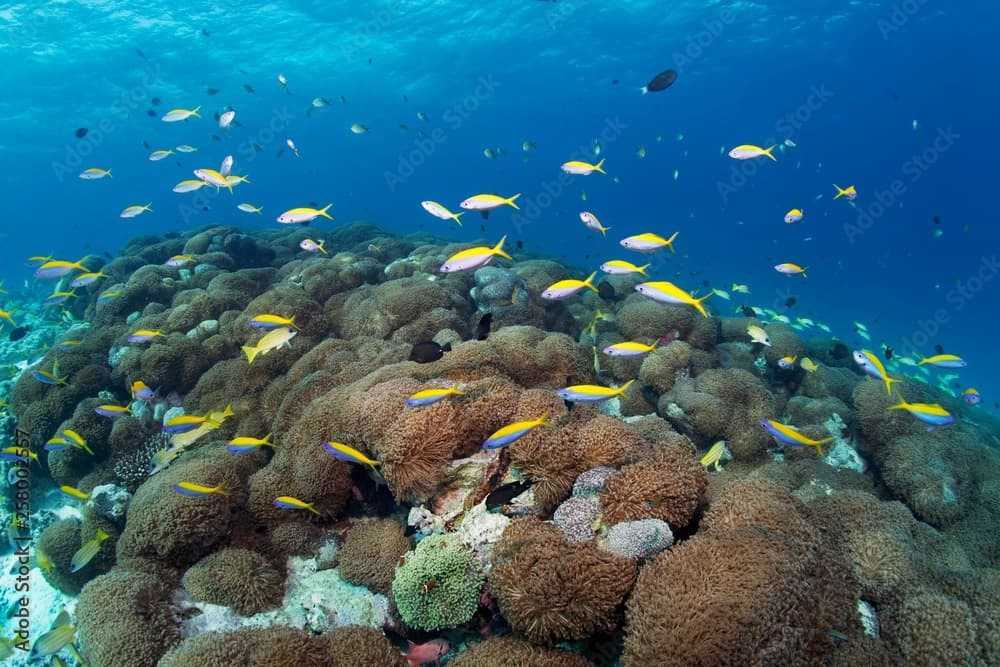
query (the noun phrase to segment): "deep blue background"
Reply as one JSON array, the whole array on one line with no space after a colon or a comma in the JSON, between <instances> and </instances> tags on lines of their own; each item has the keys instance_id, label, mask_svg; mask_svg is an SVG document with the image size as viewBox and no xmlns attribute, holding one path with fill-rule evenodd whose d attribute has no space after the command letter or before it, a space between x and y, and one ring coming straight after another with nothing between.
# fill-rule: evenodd
<instances>
[{"instance_id":1,"label":"deep blue background","mask_svg":"<svg viewBox=\"0 0 1000 667\"><path fill-rule=\"evenodd\" d=\"M691 289L749 283L754 305L773 306L793 294L799 303L787 313L825 321L853 345L851 321L860 320L900 352L940 309L948 320L915 351L930 355L935 343L970 360L961 386L978 385L990 410L1000 394L1000 364L995 353L1000 287L995 265L972 299L948 300L949 291L978 274L985 258L1000 258L995 209L997 140L993 86L1000 53L990 27L1000 24L1000 9L987 3L764 3L644 2L562 2L480 3L379 2L249 3L110 3L95 11L67 6L14 9L4 14L2 88L3 258L0 274L10 288L31 279L24 257L42 253L72 260L88 252L116 252L134 235L219 223L266 228L287 207L333 202L334 224L365 219L397 232L428 230L456 240L519 238L531 251L552 253L586 270L610 258L640 260L616 246L629 233L680 231L677 256L659 259L655 276ZM432 198L454 209L471 193L521 193L524 205L561 180L558 166L612 125L624 128L602 145L608 174L568 180L552 203L525 224L503 209L484 225L470 214L463 229L428 216L418 202ZM209 198L207 213L170 189L197 167L216 167L229 152L251 183ZM771 161L735 162L719 149L785 139L789 130L797 147ZM844 232L898 178L906 191L853 243ZM169 125L146 115L153 95L163 100L156 110L203 105L204 119ZM907 161L931 147L940 130L959 136L916 180ZM681 71L674 87L641 97L638 88L667 66ZM155 149L193 143L200 152L149 163L143 139ZM607 241L582 227L577 214L590 209L612 228ZM232 105L242 126L223 137L210 115ZM786 260L810 266L808 279L779 276L770 267ZM833 199L833 183L858 187L857 209ZM81 181L75 174L89 166L114 169L113 180ZM150 202L154 212L128 221L117 216L125 206ZM792 206L805 209L804 222L788 227L781 219ZM275 156L287 137L295 140L302 157ZM304 111L316 95L334 102L307 118ZM741 167L753 172L733 193L727 189ZM244 201L265 207L263 217L235 210ZM366 135L348 132L356 121L372 128ZM275 79L285 73L292 94L285 95ZM72 137L78 125L92 128L84 141ZM483 156L486 147L505 150L495 161ZM731 310L734 304L713 298L716 309ZM249 140L264 145L260 154L247 150ZM933 215L940 216L941 237L934 236ZM520 150L524 140L537 142L530 153ZM29 298L49 293L43 284ZM781 121L797 112L802 122Z\"/></svg>"}]
</instances>

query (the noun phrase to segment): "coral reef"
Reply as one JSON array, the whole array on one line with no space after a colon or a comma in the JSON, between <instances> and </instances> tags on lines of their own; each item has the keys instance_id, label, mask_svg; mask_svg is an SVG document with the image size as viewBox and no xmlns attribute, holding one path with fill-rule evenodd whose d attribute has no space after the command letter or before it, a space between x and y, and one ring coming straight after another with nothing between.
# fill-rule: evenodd
<instances>
[{"instance_id":1,"label":"coral reef","mask_svg":"<svg viewBox=\"0 0 1000 667\"><path fill-rule=\"evenodd\" d=\"M548 667L588 667L592 663L582 656L558 649L539 647L512 637L494 637L482 642L472 644L464 651L448 663L454 667L476 667L488 665L492 667L523 667L538 665Z\"/></svg>"}]
</instances>

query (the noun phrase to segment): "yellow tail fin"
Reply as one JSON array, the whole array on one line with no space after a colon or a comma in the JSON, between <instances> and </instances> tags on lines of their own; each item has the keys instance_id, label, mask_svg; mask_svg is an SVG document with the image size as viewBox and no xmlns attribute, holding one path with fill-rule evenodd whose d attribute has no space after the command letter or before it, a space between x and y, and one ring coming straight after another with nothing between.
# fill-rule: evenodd
<instances>
[{"instance_id":1,"label":"yellow tail fin","mask_svg":"<svg viewBox=\"0 0 1000 667\"><path fill-rule=\"evenodd\" d=\"M594 166L594 170L606 175L606 173L603 169L602 167L605 161L605 158L603 158Z\"/></svg>"}]
</instances>

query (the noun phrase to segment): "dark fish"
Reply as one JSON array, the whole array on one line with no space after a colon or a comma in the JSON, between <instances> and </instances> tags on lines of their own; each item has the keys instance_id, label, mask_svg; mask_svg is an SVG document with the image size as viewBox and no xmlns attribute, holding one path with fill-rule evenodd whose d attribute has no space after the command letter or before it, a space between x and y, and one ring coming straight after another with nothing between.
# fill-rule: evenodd
<instances>
[{"instance_id":1,"label":"dark fish","mask_svg":"<svg viewBox=\"0 0 1000 667\"><path fill-rule=\"evenodd\" d=\"M372 63L372 58L368 58L368 64L371 65Z\"/></svg>"},{"instance_id":2,"label":"dark fish","mask_svg":"<svg viewBox=\"0 0 1000 667\"><path fill-rule=\"evenodd\" d=\"M78 138L82 138L86 136L89 130L85 127L79 127L75 132L75 136Z\"/></svg>"},{"instance_id":3,"label":"dark fish","mask_svg":"<svg viewBox=\"0 0 1000 667\"><path fill-rule=\"evenodd\" d=\"M612 82L613 85L616 85L620 83L621 82L617 79L613 79Z\"/></svg>"},{"instance_id":4,"label":"dark fish","mask_svg":"<svg viewBox=\"0 0 1000 667\"><path fill-rule=\"evenodd\" d=\"M752 307L745 305L742 306L740 306L740 312L746 317L752 318L757 316Z\"/></svg>"},{"instance_id":5,"label":"dark fish","mask_svg":"<svg viewBox=\"0 0 1000 667\"><path fill-rule=\"evenodd\" d=\"M151 104L154 106L158 106L161 102L160 98L154 96L151 100Z\"/></svg>"},{"instance_id":6,"label":"dark fish","mask_svg":"<svg viewBox=\"0 0 1000 667\"><path fill-rule=\"evenodd\" d=\"M451 350L451 346L449 342L442 346L433 341L428 341L415 344L410 353L409 360L419 363L428 363L441 359L444 353Z\"/></svg>"},{"instance_id":7,"label":"dark fish","mask_svg":"<svg viewBox=\"0 0 1000 667\"><path fill-rule=\"evenodd\" d=\"M486 232L486 229L485 224L481 224L481 232Z\"/></svg>"},{"instance_id":8,"label":"dark fish","mask_svg":"<svg viewBox=\"0 0 1000 667\"><path fill-rule=\"evenodd\" d=\"M849 348L844 343L837 341L830 350L829 353L831 357L836 360L841 360L846 358L850 353Z\"/></svg>"},{"instance_id":9,"label":"dark fish","mask_svg":"<svg viewBox=\"0 0 1000 667\"><path fill-rule=\"evenodd\" d=\"M598 293L600 298L606 300L613 300L616 295L614 288L608 281L601 281L598 285Z\"/></svg>"},{"instance_id":10,"label":"dark fish","mask_svg":"<svg viewBox=\"0 0 1000 667\"><path fill-rule=\"evenodd\" d=\"M893 355L893 349L891 346L887 346L884 351L884 356L887 361L892 359Z\"/></svg>"},{"instance_id":11,"label":"dark fish","mask_svg":"<svg viewBox=\"0 0 1000 667\"><path fill-rule=\"evenodd\" d=\"M522 240L517 240L515 245L518 250L523 250L524 245Z\"/></svg>"},{"instance_id":12,"label":"dark fish","mask_svg":"<svg viewBox=\"0 0 1000 667\"><path fill-rule=\"evenodd\" d=\"M213 134L212 136L211 134L211 139L215 141L221 141L221 137L220 137L217 135Z\"/></svg>"},{"instance_id":13,"label":"dark fish","mask_svg":"<svg viewBox=\"0 0 1000 667\"><path fill-rule=\"evenodd\" d=\"M111 255L111 253L107 251L103 251L103 256L110 260L113 259L113 255Z\"/></svg>"},{"instance_id":14,"label":"dark fish","mask_svg":"<svg viewBox=\"0 0 1000 667\"><path fill-rule=\"evenodd\" d=\"M673 84L677 77L677 71L669 69L658 74L645 86L641 89L643 94L650 92L658 92L666 89Z\"/></svg>"},{"instance_id":15,"label":"dark fish","mask_svg":"<svg viewBox=\"0 0 1000 667\"><path fill-rule=\"evenodd\" d=\"M498 487L486 497L485 502L487 510L491 511L506 504L516 497L525 492L530 486L530 482L520 481L516 481Z\"/></svg>"},{"instance_id":16,"label":"dark fish","mask_svg":"<svg viewBox=\"0 0 1000 667\"><path fill-rule=\"evenodd\" d=\"M136 55L145 60L149 60L148 59L146 55L141 49L137 48L135 50Z\"/></svg>"},{"instance_id":17,"label":"dark fish","mask_svg":"<svg viewBox=\"0 0 1000 667\"><path fill-rule=\"evenodd\" d=\"M787 307L793 307L797 302L797 298L793 296L786 298L785 305Z\"/></svg>"},{"instance_id":18,"label":"dark fish","mask_svg":"<svg viewBox=\"0 0 1000 667\"><path fill-rule=\"evenodd\" d=\"M486 340L489 334L493 317L493 313L486 313L480 319L475 331L475 339L481 341Z\"/></svg>"},{"instance_id":19,"label":"dark fish","mask_svg":"<svg viewBox=\"0 0 1000 667\"><path fill-rule=\"evenodd\" d=\"M944 349L942 345L938 344L936 344L934 349L935 349L936 354L940 355L944 353Z\"/></svg>"},{"instance_id":20,"label":"dark fish","mask_svg":"<svg viewBox=\"0 0 1000 667\"><path fill-rule=\"evenodd\" d=\"M201 33L205 38L210 37L210 34L208 30L203 28L201 31Z\"/></svg>"},{"instance_id":21,"label":"dark fish","mask_svg":"<svg viewBox=\"0 0 1000 667\"><path fill-rule=\"evenodd\" d=\"M933 218L933 222L935 225L939 225L941 221L940 216L936 215L934 215Z\"/></svg>"},{"instance_id":22,"label":"dark fish","mask_svg":"<svg viewBox=\"0 0 1000 667\"><path fill-rule=\"evenodd\" d=\"M242 87L247 92L252 94L256 92L255 91L251 85L244 83Z\"/></svg>"},{"instance_id":23,"label":"dark fish","mask_svg":"<svg viewBox=\"0 0 1000 667\"><path fill-rule=\"evenodd\" d=\"M148 150L150 149L150 144L144 139L143 141L142 139L142 144L145 149Z\"/></svg>"},{"instance_id":24,"label":"dark fish","mask_svg":"<svg viewBox=\"0 0 1000 667\"><path fill-rule=\"evenodd\" d=\"M164 238L167 239L176 239L180 238L180 233L179 233L175 231L169 231L164 234Z\"/></svg>"},{"instance_id":25,"label":"dark fish","mask_svg":"<svg viewBox=\"0 0 1000 667\"><path fill-rule=\"evenodd\" d=\"M219 93L221 89L211 88L207 88L205 92L206 92L207 95L213 96Z\"/></svg>"},{"instance_id":26,"label":"dark fish","mask_svg":"<svg viewBox=\"0 0 1000 667\"><path fill-rule=\"evenodd\" d=\"M151 117L156 117L157 114L155 110L153 109L148 109L147 111L147 115Z\"/></svg>"},{"instance_id":27,"label":"dark fish","mask_svg":"<svg viewBox=\"0 0 1000 667\"><path fill-rule=\"evenodd\" d=\"M28 327L24 326L20 326L12 329L9 335L9 340L13 342L22 339L29 331Z\"/></svg>"},{"instance_id":28,"label":"dark fish","mask_svg":"<svg viewBox=\"0 0 1000 667\"><path fill-rule=\"evenodd\" d=\"M487 220L489 216L489 210L481 209L480 211L481 217L485 220Z\"/></svg>"}]
</instances>

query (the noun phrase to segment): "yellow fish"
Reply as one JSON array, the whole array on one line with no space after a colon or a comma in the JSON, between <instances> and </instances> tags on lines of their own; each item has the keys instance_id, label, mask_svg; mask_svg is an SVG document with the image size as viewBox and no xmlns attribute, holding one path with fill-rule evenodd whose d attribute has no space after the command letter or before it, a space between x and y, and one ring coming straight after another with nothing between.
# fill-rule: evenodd
<instances>
[{"instance_id":1,"label":"yellow fish","mask_svg":"<svg viewBox=\"0 0 1000 667\"><path fill-rule=\"evenodd\" d=\"M110 536L103 530L98 528L95 537L86 543L72 556L69 568L69 573L75 573L85 566L96 556L100 549L102 543Z\"/></svg>"},{"instance_id":2,"label":"yellow fish","mask_svg":"<svg viewBox=\"0 0 1000 667\"><path fill-rule=\"evenodd\" d=\"M664 281L641 283L635 287L636 291L658 302L676 305L689 305L695 308L705 317L710 317L702 303L712 296L711 292L704 297L696 298L672 283Z\"/></svg>"},{"instance_id":3,"label":"yellow fish","mask_svg":"<svg viewBox=\"0 0 1000 667\"><path fill-rule=\"evenodd\" d=\"M260 329L271 329L279 327L288 327L294 329L298 329L294 322L294 316L288 318L275 314L261 314L252 317L248 322L252 327Z\"/></svg>"},{"instance_id":4,"label":"yellow fish","mask_svg":"<svg viewBox=\"0 0 1000 667\"><path fill-rule=\"evenodd\" d=\"M332 441L327 441L322 445L326 451L333 456L343 461L367 465L377 473L376 466L380 465L380 461L376 461L369 458L364 454L358 450L345 444Z\"/></svg>"},{"instance_id":5,"label":"yellow fish","mask_svg":"<svg viewBox=\"0 0 1000 667\"><path fill-rule=\"evenodd\" d=\"M451 395L462 395L465 393L459 390L460 382L455 382L451 387L445 388L432 388L419 391L406 399L405 405L412 408L419 407L424 407L437 402Z\"/></svg>"},{"instance_id":6,"label":"yellow fish","mask_svg":"<svg viewBox=\"0 0 1000 667\"><path fill-rule=\"evenodd\" d=\"M800 362L800 366L808 372L812 373L817 371L820 366L807 357L804 357Z\"/></svg>"},{"instance_id":7,"label":"yellow fish","mask_svg":"<svg viewBox=\"0 0 1000 667\"><path fill-rule=\"evenodd\" d=\"M211 487L191 482L182 481L173 485L174 490L185 495L196 497L215 494L227 496L230 494L220 486Z\"/></svg>"},{"instance_id":8,"label":"yellow fish","mask_svg":"<svg viewBox=\"0 0 1000 667\"><path fill-rule=\"evenodd\" d=\"M251 364L257 356L262 356L277 348L288 345L297 332L287 327L280 327L270 331L258 341L256 345L250 346L242 346L242 350Z\"/></svg>"},{"instance_id":9,"label":"yellow fish","mask_svg":"<svg viewBox=\"0 0 1000 667\"><path fill-rule=\"evenodd\" d=\"M747 334L750 336L751 342L761 344L769 347L771 344L769 337L765 330L761 327L751 323L747 328Z\"/></svg>"},{"instance_id":10,"label":"yellow fish","mask_svg":"<svg viewBox=\"0 0 1000 667\"><path fill-rule=\"evenodd\" d=\"M273 503L277 506L283 509L305 509L317 515L321 514L311 503L307 503L297 498L289 496L281 496L274 499Z\"/></svg>"},{"instance_id":11,"label":"yellow fish","mask_svg":"<svg viewBox=\"0 0 1000 667\"><path fill-rule=\"evenodd\" d=\"M739 145L731 150L728 155L734 159L743 160L752 159L764 156L769 157L773 162L777 159L773 156L772 152L776 145L772 145L766 149L755 145Z\"/></svg>"},{"instance_id":12,"label":"yellow fish","mask_svg":"<svg viewBox=\"0 0 1000 667\"><path fill-rule=\"evenodd\" d=\"M634 380L630 380L617 388L608 387L597 385L575 385L560 389L557 393L559 397L566 401L577 402L600 402L618 396L623 396L629 387L633 384Z\"/></svg>"},{"instance_id":13,"label":"yellow fish","mask_svg":"<svg viewBox=\"0 0 1000 667\"><path fill-rule=\"evenodd\" d=\"M596 172L607 175L602 167L606 159L602 158L597 164L592 164L582 161L572 160L562 164L561 168L564 172L575 175L588 175L596 171Z\"/></svg>"},{"instance_id":14,"label":"yellow fish","mask_svg":"<svg viewBox=\"0 0 1000 667\"><path fill-rule=\"evenodd\" d=\"M835 184L833 184L834 188L836 189L837 193L834 198L835 200L843 196L847 197L848 199L852 201L856 198L857 194L855 186L851 185L846 188L841 188Z\"/></svg>"},{"instance_id":15,"label":"yellow fish","mask_svg":"<svg viewBox=\"0 0 1000 667\"><path fill-rule=\"evenodd\" d=\"M59 490L68 497L85 501L90 499L90 494L82 491L74 487L65 485L59 487Z\"/></svg>"},{"instance_id":16,"label":"yellow fish","mask_svg":"<svg viewBox=\"0 0 1000 667\"><path fill-rule=\"evenodd\" d=\"M0 309L0 318L5 320L13 327L17 327L12 317L12 311L8 311L6 310Z\"/></svg>"},{"instance_id":17,"label":"yellow fish","mask_svg":"<svg viewBox=\"0 0 1000 667\"><path fill-rule=\"evenodd\" d=\"M748 286L744 284L733 283L731 287L731 291L736 293L751 294L750 290Z\"/></svg>"},{"instance_id":18,"label":"yellow fish","mask_svg":"<svg viewBox=\"0 0 1000 667\"><path fill-rule=\"evenodd\" d=\"M508 259L513 258L502 249L506 238L505 234L493 248L484 246L474 247L458 252L447 259L438 270L444 273L450 273L479 267L489 263L494 256L498 256Z\"/></svg>"},{"instance_id":19,"label":"yellow fish","mask_svg":"<svg viewBox=\"0 0 1000 667\"><path fill-rule=\"evenodd\" d=\"M191 110L185 109L173 109L164 114L160 119L164 122L175 122L187 120L188 118L193 117L200 118L198 112L201 107L200 105Z\"/></svg>"},{"instance_id":20,"label":"yellow fish","mask_svg":"<svg viewBox=\"0 0 1000 667\"><path fill-rule=\"evenodd\" d=\"M97 180L106 177L112 177L111 169L106 170L94 167L83 170L79 176L79 178L86 180Z\"/></svg>"},{"instance_id":21,"label":"yellow fish","mask_svg":"<svg viewBox=\"0 0 1000 667\"><path fill-rule=\"evenodd\" d=\"M700 463L705 467L714 466L716 471L721 471L721 462L724 456L728 457L727 444L725 440L720 440L713 445L700 459Z\"/></svg>"}]
</instances>

